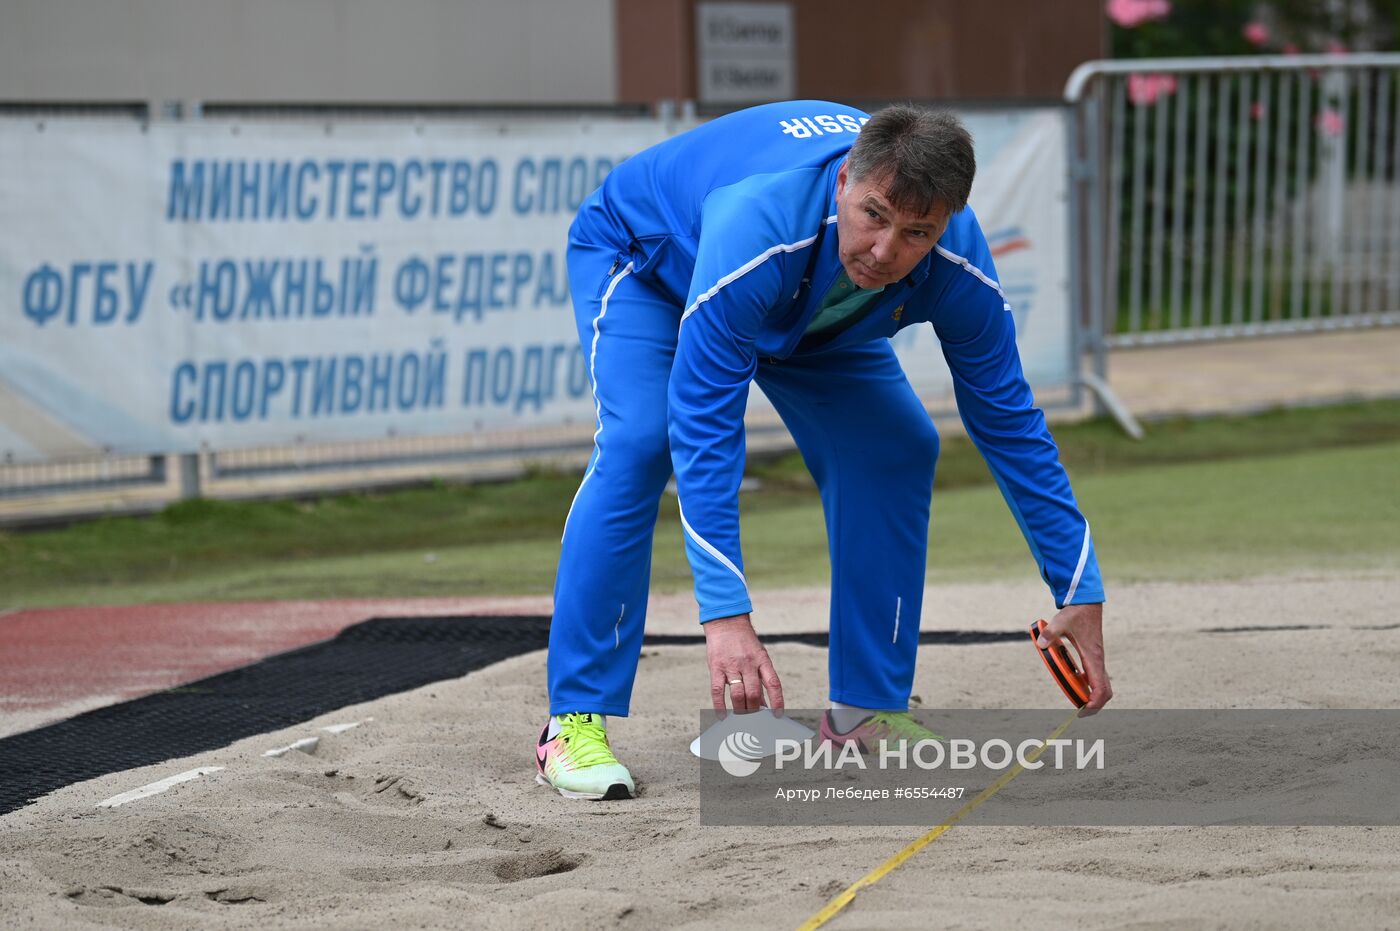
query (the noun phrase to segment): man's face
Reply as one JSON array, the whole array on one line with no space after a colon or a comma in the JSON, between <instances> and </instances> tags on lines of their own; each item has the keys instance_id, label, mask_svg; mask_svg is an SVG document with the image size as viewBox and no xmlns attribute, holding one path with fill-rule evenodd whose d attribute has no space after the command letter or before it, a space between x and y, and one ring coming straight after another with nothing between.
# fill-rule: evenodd
<instances>
[{"instance_id":1,"label":"man's face","mask_svg":"<svg viewBox=\"0 0 1400 931\"><path fill-rule=\"evenodd\" d=\"M935 204L928 214L919 215L896 209L885 195L884 177L872 176L853 181L848 177L847 166L843 164L837 177L837 225L839 256L846 273L857 287L868 289L878 288L901 280L928 254L946 229L952 215L943 204Z\"/></svg>"}]
</instances>

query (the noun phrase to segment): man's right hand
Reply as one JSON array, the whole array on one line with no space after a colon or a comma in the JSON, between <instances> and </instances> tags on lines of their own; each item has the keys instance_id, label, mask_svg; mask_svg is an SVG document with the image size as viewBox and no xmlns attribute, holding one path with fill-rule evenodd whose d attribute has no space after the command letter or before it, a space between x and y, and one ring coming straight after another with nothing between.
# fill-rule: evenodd
<instances>
[{"instance_id":1,"label":"man's right hand","mask_svg":"<svg viewBox=\"0 0 1400 931\"><path fill-rule=\"evenodd\" d=\"M707 660L710 669L712 703L715 711L722 715L726 712L725 689L729 690L733 710L741 713L756 711L765 704L777 711L784 707L780 680L771 660L752 627L750 614L711 620L702 625L706 636Z\"/></svg>"},{"instance_id":2,"label":"man's right hand","mask_svg":"<svg viewBox=\"0 0 1400 931\"><path fill-rule=\"evenodd\" d=\"M1090 689L1090 700L1079 712L1080 718L1096 714L1114 696L1106 666L1102 627L1103 607L1101 603L1068 605L1059 611L1047 625L1037 642L1038 647L1045 649L1059 644L1062 638L1067 639L1079 654Z\"/></svg>"}]
</instances>

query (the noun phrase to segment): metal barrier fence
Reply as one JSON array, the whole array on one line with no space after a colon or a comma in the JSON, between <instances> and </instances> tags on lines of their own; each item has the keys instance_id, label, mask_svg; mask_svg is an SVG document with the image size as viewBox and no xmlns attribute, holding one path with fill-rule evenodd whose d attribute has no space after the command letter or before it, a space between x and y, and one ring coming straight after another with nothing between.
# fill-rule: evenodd
<instances>
[{"instance_id":1,"label":"metal barrier fence","mask_svg":"<svg viewBox=\"0 0 1400 931\"><path fill-rule=\"evenodd\" d=\"M583 468L591 451L594 427L590 422L548 429L482 432L432 436L393 437L334 443L312 443L171 455L90 457L30 464L0 462L0 526L18 527L118 515L150 513L176 501L195 498L242 499L305 496L366 490L442 480L475 482L508 480L542 468ZM763 453L789 450L792 444L782 423L775 417L751 419L747 433L749 451ZM1060 392L1050 390L1041 403L1065 404Z\"/></svg>"},{"instance_id":2,"label":"metal barrier fence","mask_svg":"<svg viewBox=\"0 0 1400 931\"><path fill-rule=\"evenodd\" d=\"M1082 333L1097 376L1105 376L1107 348L1400 323L1400 53L1243 58L1141 60L1087 63L1073 72L1064 95L1074 109L1070 144L1072 223L1076 232L1072 292L1086 316Z\"/></svg>"},{"instance_id":3,"label":"metal barrier fence","mask_svg":"<svg viewBox=\"0 0 1400 931\"><path fill-rule=\"evenodd\" d=\"M0 463L0 526L24 526L115 515L149 513L174 502L198 497L241 499L302 496L363 490L437 480L488 481L519 477L533 467L582 467L588 456L593 428L583 426L526 434L462 434L426 437L398 437L353 442L306 444L170 455L89 457L32 464Z\"/></svg>"}]
</instances>

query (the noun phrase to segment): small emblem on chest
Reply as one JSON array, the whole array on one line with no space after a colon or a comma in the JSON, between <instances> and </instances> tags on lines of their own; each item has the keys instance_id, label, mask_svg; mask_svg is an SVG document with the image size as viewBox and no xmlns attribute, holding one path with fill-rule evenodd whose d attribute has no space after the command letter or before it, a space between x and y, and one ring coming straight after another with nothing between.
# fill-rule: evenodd
<instances>
[{"instance_id":1,"label":"small emblem on chest","mask_svg":"<svg viewBox=\"0 0 1400 931\"><path fill-rule=\"evenodd\" d=\"M904 308L904 305L900 305L893 311L892 318L895 322L899 322L901 320Z\"/></svg>"}]
</instances>

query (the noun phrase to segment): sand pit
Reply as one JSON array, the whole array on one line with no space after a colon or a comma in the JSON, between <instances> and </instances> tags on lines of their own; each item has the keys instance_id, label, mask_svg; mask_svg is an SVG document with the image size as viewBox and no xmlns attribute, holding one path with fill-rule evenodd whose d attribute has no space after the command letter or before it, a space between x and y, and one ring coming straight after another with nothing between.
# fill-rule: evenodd
<instances>
[{"instance_id":1,"label":"sand pit","mask_svg":"<svg viewBox=\"0 0 1400 931\"><path fill-rule=\"evenodd\" d=\"M124 928L607 927L795 927L837 893L920 835L920 828L716 828L698 824L695 761L685 751L708 690L702 647L646 648L630 719L612 721L613 741L645 787L642 797L625 803L570 803L534 783L530 749L545 707L543 653L520 656L471 675L351 708L213 752L74 785L0 819L0 914L6 927ZM1386 926L1400 913L1400 828L1059 828L957 827L866 892L828 928L1005 928L1029 923L1048 928ZM1108 650L1120 707L1400 708L1400 631L1393 616L1400 576L1370 576L1114 587ZM925 707L1058 708L1064 705L1027 647L1008 644L923 648L916 689ZM1043 608L1043 589L1032 584L941 587L927 593L924 628L1010 629ZM786 643L772 649L792 707L825 704L825 653ZM818 591L762 594L761 631L819 630L826 598ZM118 808L95 807L104 799L198 766L224 769ZM651 632L694 632L688 598L669 597L655 604ZM262 754L319 735L315 753ZM317 728L354 721L365 722L338 734Z\"/></svg>"}]
</instances>

